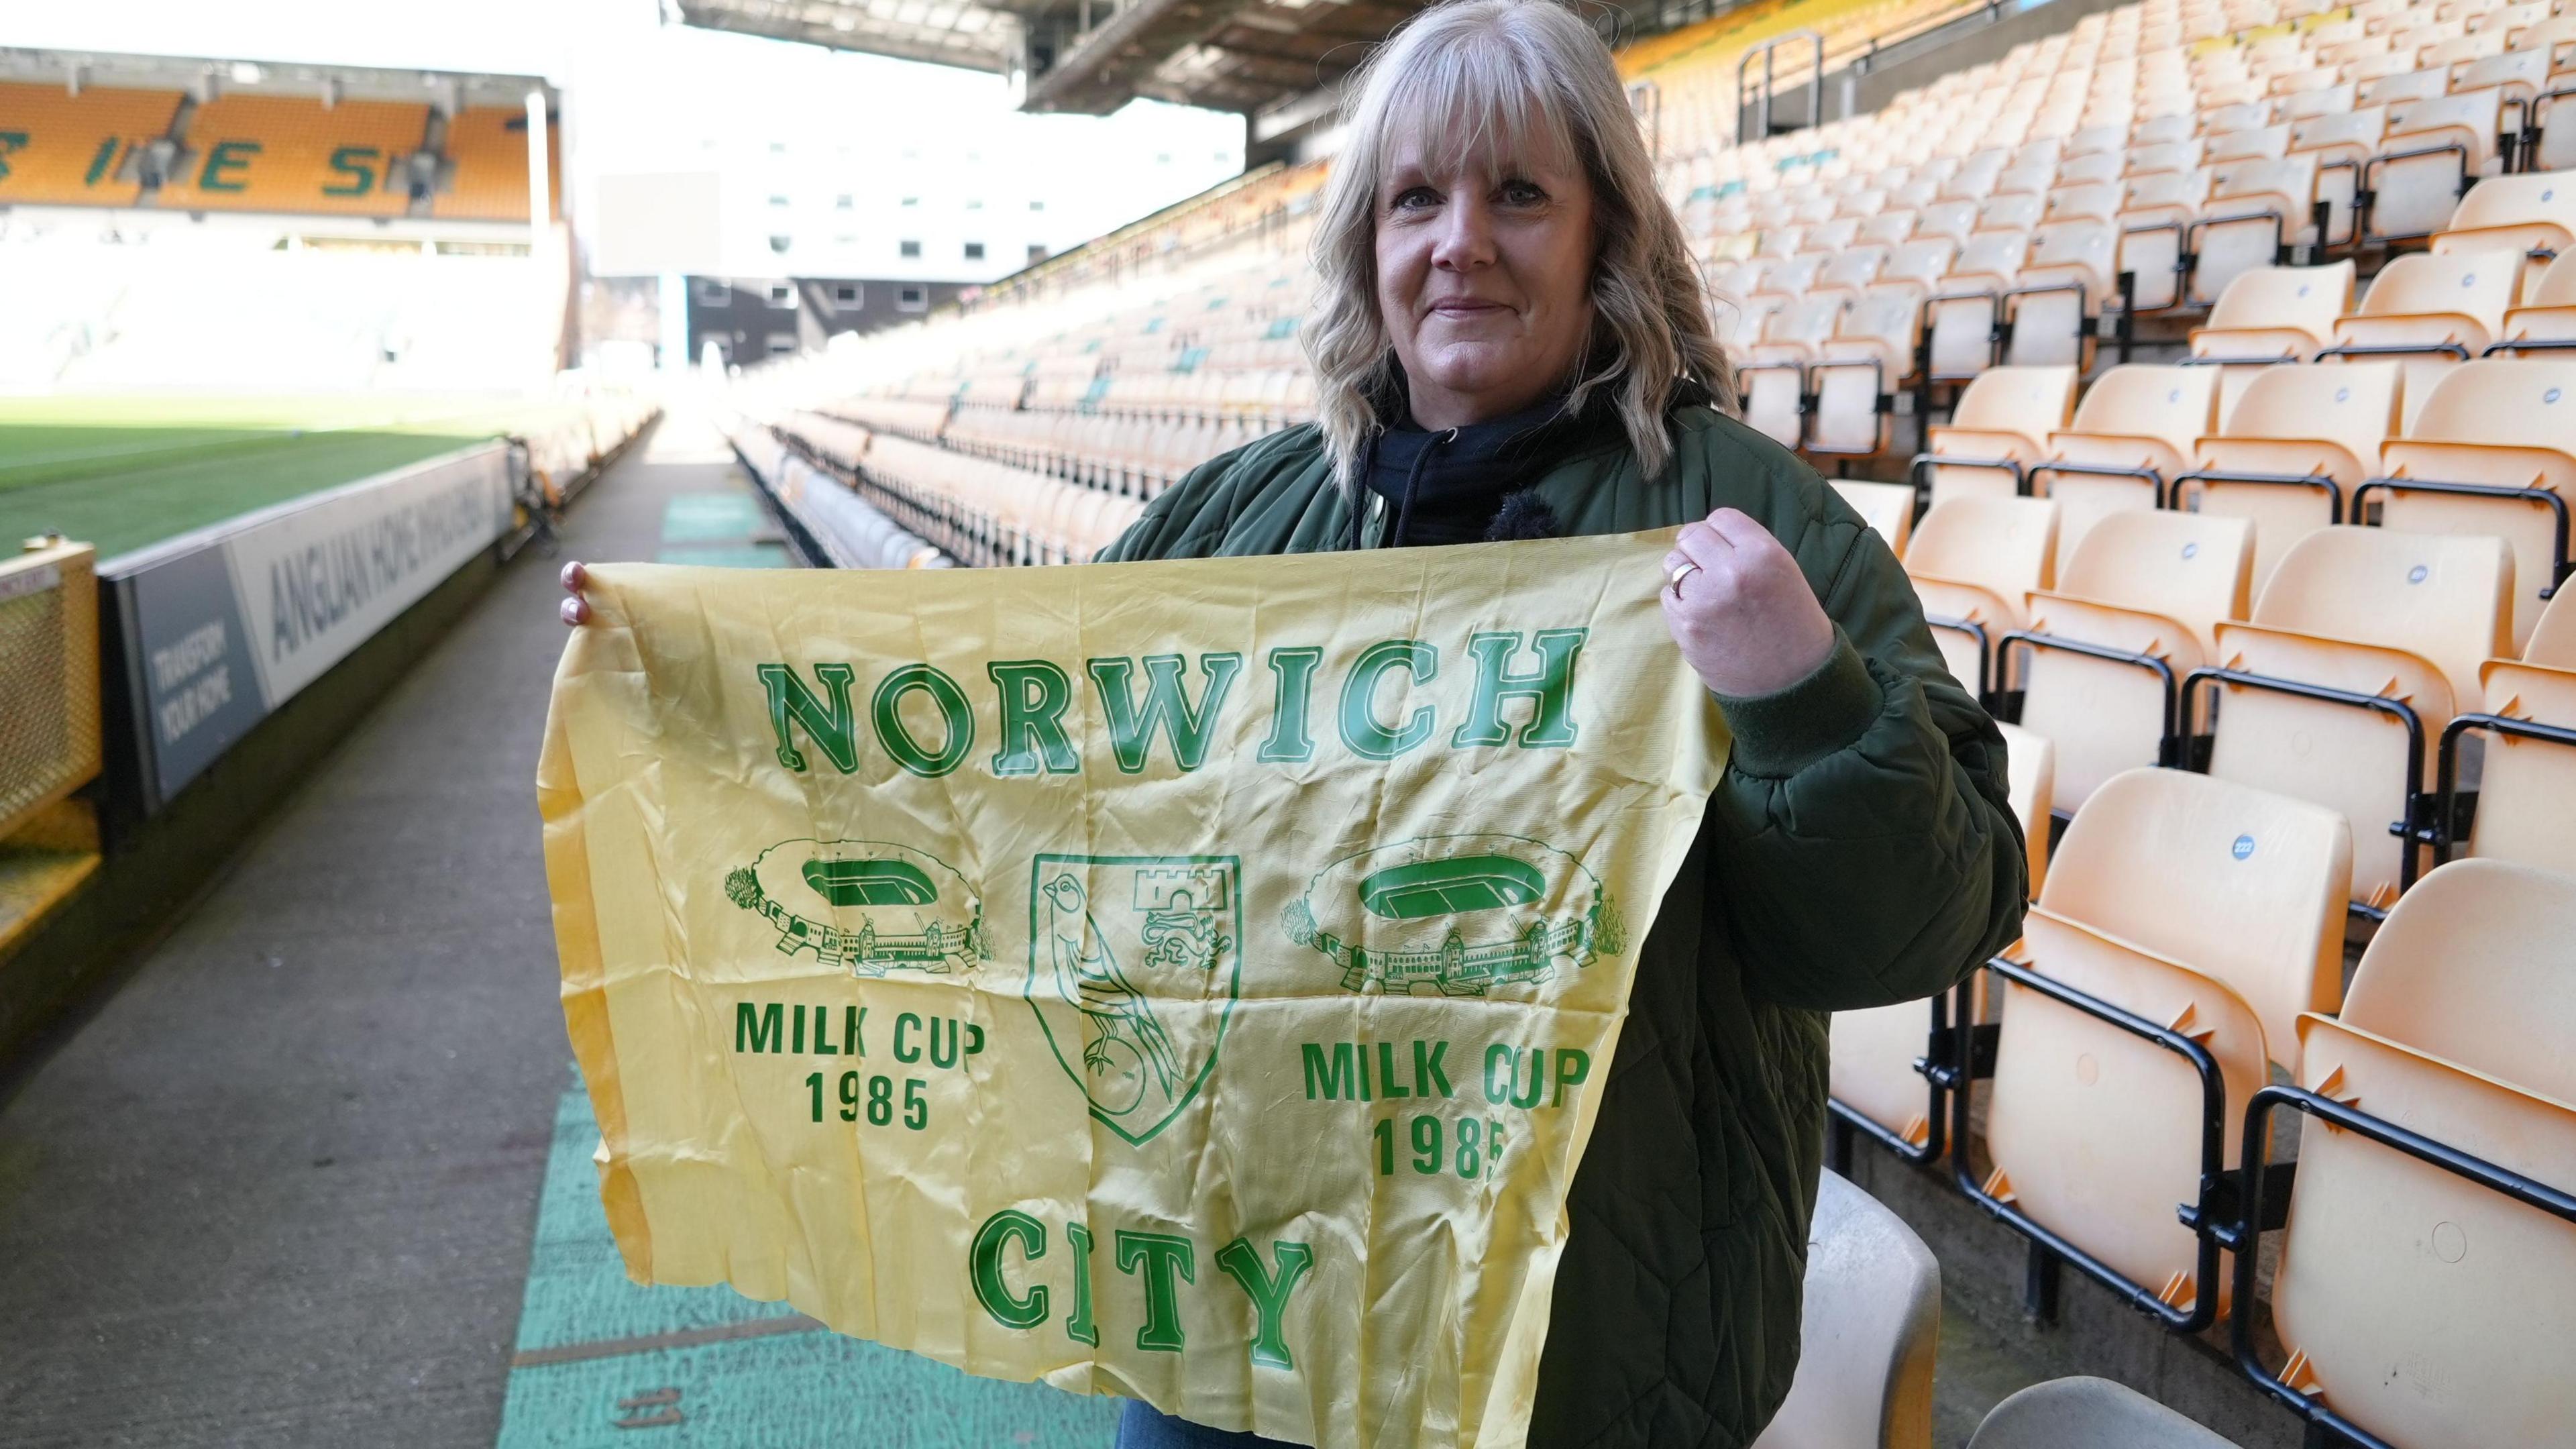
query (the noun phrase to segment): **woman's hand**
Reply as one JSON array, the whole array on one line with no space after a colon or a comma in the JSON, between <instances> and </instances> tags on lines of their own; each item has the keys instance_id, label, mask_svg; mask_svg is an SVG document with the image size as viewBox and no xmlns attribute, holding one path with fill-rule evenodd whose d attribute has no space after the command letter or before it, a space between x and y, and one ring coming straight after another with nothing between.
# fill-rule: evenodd
<instances>
[{"instance_id":1,"label":"woman's hand","mask_svg":"<svg viewBox=\"0 0 2576 1449\"><path fill-rule=\"evenodd\" d=\"M566 562L560 573L560 582L568 597L561 602L559 611L563 624L576 627L588 623L592 617L591 610L583 591L589 582L586 570L579 561Z\"/></svg>"},{"instance_id":2,"label":"woman's hand","mask_svg":"<svg viewBox=\"0 0 2576 1449\"><path fill-rule=\"evenodd\" d=\"M1704 521L1686 525L1662 563L1667 581L1659 596L1669 628L1684 658L1710 690L1722 695L1746 697L1772 694L1805 678L1824 662L1834 644L1833 626L1792 556L1758 523L1737 509L1719 508Z\"/></svg>"}]
</instances>

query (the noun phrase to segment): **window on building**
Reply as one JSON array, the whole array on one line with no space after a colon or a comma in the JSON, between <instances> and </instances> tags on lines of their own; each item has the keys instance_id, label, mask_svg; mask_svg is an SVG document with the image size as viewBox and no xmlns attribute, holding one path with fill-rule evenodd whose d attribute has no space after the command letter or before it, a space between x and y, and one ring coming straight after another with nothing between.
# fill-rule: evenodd
<instances>
[{"instance_id":1,"label":"window on building","mask_svg":"<svg viewBox=\"0 0 2576 1449\"><path fill-rule=\"evenodd\" d=\"M768 286L767 291L768 306L778 309L794 309L797 305L797 297L795 287L790 283L776 283Z\"/></svg>"},{"instance_id":2,"label":"window on building","mask_svg":"<svg viewBox=\"0 0 2576 1449\"><path fill-rule=\"evenodd\" d=\"M918 240L904 240L899 243L899 255L904 258L911 259L918 258L922 255L921 244Z\"/></svg>"},{"instance_id":3,"label":"window on building","mask_svg":"<svg viewBox=\"0 0 2576 1449\"><path fill-rule=\"evenodd\" d=\"M792 237L782 234L773 234L768 239L768 244L773 253L782 255L788 252L792 245Z\"/></svg>"},{"instance_id":4,"label":"window on building","mask_svg":"<svg viewBox=\"0 0 2576 1449\"><path fill-rule=\"evenodd\" d=\"M767 145L771 155L784 155L787 151L786 143L779 141L773 141Z\"/></svg>"},{"instance_id":5,"label":"window on building","mask_svg":"<svg viewBox=\"0 0 2576 1449\"><path fill-rule=\"evenodd\" d=\"M1033 212L1042 212L1045 208L1045 204L1043 200L1031 200L1028 204L1028 209Z\"/></svg>"},{"instance_id":6,"label":"window on building","mask_svg":"<svg viewBox=\"0 0 2576 1449\"><path fill-rule=\"evenodd\" d=\"M832 296L835 307L856 308L863 304L863 288L857 283L839 283L833 285Z\"/></svg>"},{"instance_id":7,"label":"window on building","mask_svg":"<svg viewBox=\"0 0 2576 1449\"><path fill-rule=\"evenodd\" d=\"M1049 253L1046 245L1038 243L1027 244L1026 251L1027 261L1032 264L1044 260Z\"/></svg>"},{"instance_id":8,"label":"window on building","mask_svg":"<svg viewBox=\"0 0 2576 1449\"><path fill-rule=\"evenodd\" d=\"M692 281L696 299L702 305L712 307L730 306L731 301L731 287L725 280L716 278L698 278Z\"/></svg>"},{"instance_id":9,"label":"window on building","mask_svg":"<svg viewBox=\"0 0 2576 1449\"><path fill-rule=\"evenodd\" d=\"M966 242L964 246L964 259L971 261L979 261L985 259L985 245L980 242Z\"/></svg>"},{"instance_id":10,"label":"window on building","mask_svg":"<svg viewBox=\"0 0 2576 1449\"><path fill-rule=\"evenodd\" d=\"M898 289L897 302L899 311L918 312L926 311L928 306L927 288L919 286L903 286Z\"/></svg>"},{"instance_id":11,"label":"window on building","mask_svg":"<svg viewBox=\"0 0 2576 1449\"><path fill-rule=\"evenodd\" d=\"M793 354L798 350L798 339L794 333L770 333L766 339L766 350L770 356L781 356Z\"/></svg>"},{"instance_id":12,"label":"window on building","mask_svg":"<svg viewBox=\"0 0 2576 1449\"><path fill-rule=\"evenodd\" d=\"M980 211L984 207L981 199L970 199L965 202L965 211Z\"/></svg>"},{"instance_id":13,"label":"window on building","mask_svg":"<svg viewBox=\"0 0 2576 1449\"><path fill-rule=\"evenodd\" d=\"M774 194L768 197L768 204L774 208L786 208L791 204L788 196L781 194Z\"/></svg>"},{"instance_id":14,"label":"window on building","mask_svg":"<svg viewBox=\"0 0 2576 1449\"><path fill-rule=\"evenodd\" d=\"M900 198L899 205L904 208L911 208L919 206L919 196L905 196Z\"/></svg>"},{"instance_id":15,"label":"window on building","mask_svg":"<svg viewBox=\"0 0 2576 1449\"><path fill-rule=\"evenodd\" d=\"M835 208L841 210L849 210L854 208L854 197L849 194L840 194L835 197Z\"/></svg>"}]
</instances>

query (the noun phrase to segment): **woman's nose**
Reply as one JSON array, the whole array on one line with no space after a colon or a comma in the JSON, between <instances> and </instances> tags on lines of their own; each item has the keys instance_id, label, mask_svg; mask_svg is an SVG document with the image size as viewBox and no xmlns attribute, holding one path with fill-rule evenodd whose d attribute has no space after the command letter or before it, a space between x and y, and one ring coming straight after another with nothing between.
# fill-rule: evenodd
<instances>
[{"instance_id":1,"label":"woman's nose","mask_svg":"<svg viewBox=\"0 0 2576 1449\"><path fill-rule=\"evenodd\" d=\"M1490 216L1481 199L1469 196L1456 201L1444 211L1435 240L1433 256L1434 264L1442 269L1462 271L1490 264L1495 258Z\"/></svg>"}]
</instances>

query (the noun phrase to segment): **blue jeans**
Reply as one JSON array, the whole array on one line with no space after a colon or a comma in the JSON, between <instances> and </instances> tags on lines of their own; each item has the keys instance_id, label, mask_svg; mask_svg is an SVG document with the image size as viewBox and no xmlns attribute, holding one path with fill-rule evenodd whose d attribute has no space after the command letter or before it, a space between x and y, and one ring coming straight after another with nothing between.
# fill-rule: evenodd
<instances>
[{"instance_id":1,"label":"blue jeans","mask_svg":"<svg viewBox=\"0 0 2576 1449\"><path fill-rule=\"evenodd\" d=\"M1293 1449L1279 1441L1261 1438L1251 1434L1209 1428L1167 1415L1140 1401L1129 1400L1124 1406L1114 1449Z\"/></svg>"}]
</instances>

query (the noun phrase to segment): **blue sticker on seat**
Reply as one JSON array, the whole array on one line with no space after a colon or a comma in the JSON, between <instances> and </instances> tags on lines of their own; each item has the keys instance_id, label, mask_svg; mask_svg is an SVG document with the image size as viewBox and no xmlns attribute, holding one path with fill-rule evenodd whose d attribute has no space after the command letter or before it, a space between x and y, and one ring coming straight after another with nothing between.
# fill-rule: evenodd
<instances>
[{"instance_id":1,"label":"blue sticker on seat","mask_svg":"<svg viewBox=\"0 0 2576 1449\"><path fill-rule=\"evenodd\" d=\"M2240 834L2231 845L2231 853L2234 858L2240 861L2247 859L2254 853L2256 845L2254 838L2249 834Z\"/></svg>"}]
</instances>

